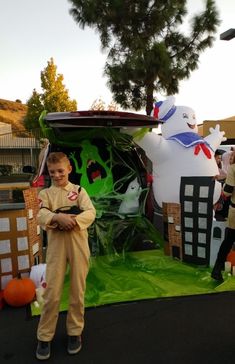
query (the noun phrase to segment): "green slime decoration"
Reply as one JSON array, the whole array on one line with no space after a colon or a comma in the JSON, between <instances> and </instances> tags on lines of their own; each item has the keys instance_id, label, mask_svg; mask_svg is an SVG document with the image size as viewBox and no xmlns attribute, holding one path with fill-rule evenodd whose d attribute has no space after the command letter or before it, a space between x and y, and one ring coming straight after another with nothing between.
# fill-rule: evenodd
<instances>
[{"instance_id":1,"label":"green slime decoration","mask_svg":"<svg viewBox=\"0 0 235 364\"><path fill-rule=\"evenodd\" d=\"M78 144L82 149L80 156L82 163L81 168L79 168L78 163L75 157L75 153L70 153L69 158L73 160L75 167L75 172L82 175L80 181L80 185L84 187L88 193L90 197L97 196L95 197L103 196L113 191L112 161L112 149L109 144L106 149L108 150L110 157L108 161L104 162L101 158L98 151L97 147L91 144L90 140L85 140ZM91 184L88 178L87 169L91 163L98 163L105 171L106 177L102 178L98 178L94 179Z\"/></svg>"}]
</instances>

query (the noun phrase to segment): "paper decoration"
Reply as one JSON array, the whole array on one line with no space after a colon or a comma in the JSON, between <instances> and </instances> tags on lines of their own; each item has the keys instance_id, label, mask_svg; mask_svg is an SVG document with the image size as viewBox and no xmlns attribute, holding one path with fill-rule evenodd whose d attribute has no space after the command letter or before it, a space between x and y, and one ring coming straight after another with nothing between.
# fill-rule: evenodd
<instances>
[{"instance_id":1,"label":"paper decoration","mask_svg":"<svg viewBox=\"0 0 235 364\"><path fill-rule=\"evenodd\" d=\"M27 221L26 217L18 217L16 218L17 226L17 231L22 231L27 230Z\"/></svg>"},{"instance_id":2,"label":"paper decoration","mask_svg":"<svg viewBox=\"0 0 235 364\"><path fill-rule=\"evenodd\" d=\"M230 273L231 273L231 269L232 267L231 262L227 261L225 263L225 272Z\"/></svg>"},{"instance_id":3,"label":"paper decoration","mask_svg":"<svg viewBox=\"0 0 235 364\"><path fill-rule=\"evenodd\" d=\"M36 243L32 246L33 255L35 255L39 250L39 243L38 242Z\"/></svg>"},{"instance_id":4,"label":"paper decoration","mask_svg":"<svg viewBox=\"0 0 235 364\"><path fill-rule=\"evenodd\" d=\"M208 207L207 203L203 202L199 202L199 213L203 214L207 214Z\"/></svg>"},{"instance_id":5,"label":"paper decoration","mask_svg":"<svg viewBox=\"0 0 235 364\"><path fill-rule=\"evenodd\" d=\"M202 247L198 247L197 250L197 256L200 258L206 258L206 249Z\"/></svg>"},{"instance_id":6,"label":"paper decoration","mask_svg":"<svg viewBox=\"0 0 235 364\"><path fill-rule=\"evenodd\" d=\"M9 218L0 218L0 232L6 232L10 231L10 223Z\"/></svg>"},{"instance_id":7,"label":"paper decoration","mask_svg":"<svg viewBox=\"0 0 235 364\"><path fill-rule=\"evenodd\" d=\"M18 268L19 270L28 269L30 267L29 260L29 256L27 255L21 255L17 257L18 263Z\"/></svg>"},{"instance_id":8,"label":"paper decoration","mask_svg":"<svg viewBox=\"0 0 235 364\"><path fill-rule=\"evenodd\" d=\"M206 244L206 233L198 233L198 242L202 244Z\"/></svg>"},{"instance_id":9,"label":"paper decoration","mask_svg":"<svg viewBox=\"0 0 235 364\"><path fill-rule=\"evenodd\" d=\"M199 197L202 198L208 198L209 190L210 189L206 186L201 186L200 189Z\"/></svg>"},{"instance_id":10,"label":"paper decoration","mask_svg":"<svg viewBox=\"0 0 235 364\"><path fill-rule=\"evenodd\" d=\"M1 272L3 273L12 272L12 262L11 258L4 258L6 259L1 259Z\"/></svg>"},{"instance_id":11,"label":"paper decoration","mask_svg":"<svg viewBox=\"0 0 235 364\"><path fill-rule=\"evenodd\" d=\"M28 211L28 218L31 219L33 218L33 211L34 210L30 209Z\"/></svg>"},{"instance_id":12,"label":"paper decoration","mask_svg":"<svg viewBox=\"0 0 235 364\"><path fill-rule=\"evenodd\" d=\"M235 266L233 266L232 269L232 275L235 276Z\"/></svg>"},{"instance_id":13,"label":"paper decoration","mask_svg":"<svg viewBox=\"0 0 235 364\"><path fill-rule=\"evenodd\" d=\"M18 237L17 240L17 247L18 251L23 251L28 249L28 240L27 236L25 237Z\"/></svg>"},{"instance_id":14,"label":"paper decoration","mask_svg":"<svg viewBox=\"0 0 235 364\"><path fill-rule=\"evenodd\" d=\"M191 256L192 256L193 252L192 247L192 245L186 244L184 246L185 250L185 254Z\"/></svg>"},{"instance_id":15,"label":"paper decoration","mask_svg":"<svg viewBox=\"0 0 235 364\"><path fill-rule=\"evenodd\" d=\"M193 242L193 237L192 232L188 231L185 231L184 237L185 235L185 241L192 242Z\"/></svg>"},{"instance_id":16,"label":"paper decoration","mask_svg":"<svg viewBox=\"0 0 235 364\"><path fill-rule=\"evenodd\" d=\"M10 240L0 240L0 254L7 254L11 252L11 249Z\"/></svg>"},{"instance_id":17,"label":"paper decoration","mask_svg":"<svg viewBox=\"0 0 235 364\"><path fill-rule=\"evenodd\" d=\"M187 212L191 212L191 214L193 210L191 209L193 209L193 205L191 201L184 201L184 211Z\"/></svg>"},{"instance_id":18,"label":"paper decoration","mask_svg":"<svg viewBox=\"0 0 235 364\"><path fill-rule=\"evenodd\" d=\"M1 278L1 288L4 289L9 281L13 279L13 276L11 275L3 275Z\"/></svg>"}]
</instances>

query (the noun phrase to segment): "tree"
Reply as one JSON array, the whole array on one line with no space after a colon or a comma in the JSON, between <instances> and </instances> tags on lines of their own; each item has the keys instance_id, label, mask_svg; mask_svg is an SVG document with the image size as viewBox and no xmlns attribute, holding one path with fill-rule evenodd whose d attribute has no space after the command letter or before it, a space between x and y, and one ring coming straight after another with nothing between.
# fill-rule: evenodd
<instances>
[{"instance_id":1,"label":"tree","mask_svg":"<svg viewBox=\"0 0 235 364\"><path fill-rule=\"evenodd\" d=\"M34 88L32 95L26 104L28 105L27 113L24 119L24 124L26 128L27 129L31 129L38 128L39 126L38 120L41 113L44 109L44 107L41 101L41 96Z\"/></svg>"},{"instance_id":2,"label":"tree","mask_svg":"<svg viewBox=\"0 0 235 364\"><path fill-rule=\"evenodd\" d=\"M107 110L112 111L118 111L118 107L117 103L113 100L110 100L112 101L108 104L107 109Z\"/></svg>"},{"instance_id":3,"label":"tree","mask_svg":"<svg viewBox=\"0 0 235 364\"><path fill-rule=\"evenodd\" d=\"M38 93L34 88L32 95L27 102L28 110L25 118L24 123L27 129L39 128L39 118L42 111L45 110L48 112L53 112L74 111L77 109L77 105L76 100L72 100L69 98L68 91L65 87L63 83L64 78L62 74L57 74L57 67L54 63L53 57L47 62L47 66L41 73L41 87L43 91L42 93Z\"/></svg>"},{"instance_id":4,"label":"tree","mask_svg":"<svg viewBox=\"0 0 235 364\"><path fill-rule=\"evenodd\" d=\"M112 99L110 103L106 105L104 101L100 98L99 98L95 100L94 101L91 106L91 110L103 111L105 110L112 111L116 111L118 110L118 106Z\"/></svg>"},{"instance_id":5,"label":"tree","mask_svg":"<svg viewBox=\"0 0 235 364\"><path fill-rule=\"evenodd\" d=\"M105 110L105 102L100 98L99 98L95 100L94 101L91 106L91 110L94 110L101 111Z\"/></svg>"},{"instance_id":6,"label":"tree","mask_svg":"<svg viewBox=\"0 0 235 364\"><path fill-rule=\"evenodd\" d=\"M207 47L211 47L214 40L213 36L220 22L214 0L206 0L205 10L194 16L191 20L188 35L184 34L182 25L187 14L187 0L72 0L68 0L73 4L70 13L76 22L83 28L89 26L95 29L99 34L103 50L109 51L104 71L108 79L108 85L113 94L114 100L124 108L133 108L137 110L145 106L147 114L151 113L155 92L164 92L170 95L178 92L180 80L189 78L191 72L198 67L199 56Z\"/></svg>"}]
</instances>

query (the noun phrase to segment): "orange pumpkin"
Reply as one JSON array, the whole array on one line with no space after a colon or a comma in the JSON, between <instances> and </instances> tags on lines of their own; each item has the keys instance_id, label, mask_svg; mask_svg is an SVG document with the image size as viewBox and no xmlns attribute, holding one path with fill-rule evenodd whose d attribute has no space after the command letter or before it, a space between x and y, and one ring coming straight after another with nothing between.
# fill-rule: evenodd
<instances>
[{"instance_id":1,"label":"orange pumpkin","mask_svg":"<svg viewBox=\"0 0 235 364\"><path fill-rule=\"evenodd\" d=\"M35 295L35 291L36 287L33 281L29 278L14 278L8 282L3 292L4 299L10 306L17 307L23 306L31 302L32 302L33 299Z\"/></svg>"},{"instance_id":2,"label":"orange pumpkin","mask_svg":"<svg viewBox=\"0 0 235 364\"><path fill-rule=\"evenodd\" d=\"M232 249L227 256L226 260L232 263L230 264L233 266L235 266L235 250Z\"/></svg>"}]
</instances>

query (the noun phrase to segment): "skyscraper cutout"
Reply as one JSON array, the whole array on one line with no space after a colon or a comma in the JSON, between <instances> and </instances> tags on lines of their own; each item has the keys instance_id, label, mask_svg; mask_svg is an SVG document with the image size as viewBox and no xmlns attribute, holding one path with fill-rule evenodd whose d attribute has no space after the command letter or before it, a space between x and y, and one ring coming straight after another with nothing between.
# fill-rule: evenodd
<instances>
[{"instance_id":1,"label":"skyscraper cutout","mask_svg":"<svg viewBox=\"0 0 235 364\"><path fill-rule=\"evenodd\" d=\"M211 232L213 217L213 196L215 183L212 177L182 177L181 180L180 192L181 214L182 242L182 253L184 262L208 266L210 261L210 250Z\"/></svg>"}]
</instances>

